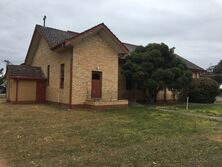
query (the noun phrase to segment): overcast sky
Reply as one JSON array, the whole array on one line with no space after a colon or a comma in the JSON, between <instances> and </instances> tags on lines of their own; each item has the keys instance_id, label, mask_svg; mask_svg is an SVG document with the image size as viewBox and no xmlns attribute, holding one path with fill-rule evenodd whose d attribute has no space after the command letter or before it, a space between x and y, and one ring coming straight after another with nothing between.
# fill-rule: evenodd
<instances>
[{"instance_id":1,"label":"overcast sky","mask_svg":"<svg viewBox=\"0 0 222 167\"><path fill-rule=\"evenodd\" d=\"M222 0L64 0L60 1L50 0L0 0L0 67L4 67L3 59L9 60L14 64L19 64L24 61L34 28L35 24L42 24L42 19L45 13L47 17L46 26L67 30L71 30L79 32L83 31L99 23L104 22L121 41L136 44L140 44L145 45L154 42L158 43L163 42L167 44L171 47L176 47L176 53L204 68L217 63L222 57Z\"/></svg>"}]
</instances>

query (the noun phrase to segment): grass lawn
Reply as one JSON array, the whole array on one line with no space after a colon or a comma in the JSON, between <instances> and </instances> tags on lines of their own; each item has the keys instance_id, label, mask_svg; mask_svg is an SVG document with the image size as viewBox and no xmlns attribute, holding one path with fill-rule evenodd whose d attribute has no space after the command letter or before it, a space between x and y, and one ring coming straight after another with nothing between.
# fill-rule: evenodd
<instances>
[{"instance_id":1,"label":"grass lawn","mask_svg":"<svg viewBox=\"0 0 222 167\"><path fill-rule=\"evenodd\" d=\"M222 117L222 103L208 104L196 104L198 103L194 104L193 103L189 104L189 111L187 112L196 113L212 116L215 116ZM186 111L187 113L186 108L186 104L182 104L178 105L178 104L176 105L170 105L162 107L162 108L167 109L171 109L181 111Z\"/></svg>"},{"instance_id":2,"label":"grass lawn","mask_svg":"<svg viewBox=\"0 0 222 167\"><path fill-rule=\"evenodd\" d=\"M149 166L165 166L163 167L172 166L206 166L217 167L222 165L222 123L203 119L186 116L178 113L166 113L152 107L131 108L123 110L93 111L80 111L61 109L50 106L42 105L13 105L1 103L0 106L0 159L5 159L10 166L22 167L27 166L62 167L71 166Z\"/></svg>"}]
</instances>

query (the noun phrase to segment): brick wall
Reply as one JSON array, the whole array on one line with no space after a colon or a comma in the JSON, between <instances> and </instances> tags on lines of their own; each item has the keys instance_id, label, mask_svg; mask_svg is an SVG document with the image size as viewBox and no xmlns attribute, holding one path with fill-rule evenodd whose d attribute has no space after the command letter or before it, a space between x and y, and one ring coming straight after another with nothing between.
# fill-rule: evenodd
<instances>
[{"instance_id":1,"label":"brick wall","mask_svg":"<svg viewBox=\"0 0 222 167\"><path fill-rule=\"evenodd\" d=\"M83 40L74 46L73 50L68 50L61 52L56 52L49 49L48 45L44 39L41 39L36 53L34 57L31 65L36 66L40 66L47 77L47 65L50 65L50 78L49 85L46 89L46 100L48 101L69 104L70 80L70 66L72 56L73 58L73 70L72 93L72 104L83 104L90 99L91 95L91 79L92 71L102 71L102 100L117 100L118 96L118 54L104 39L104 38L97 34L87 38ZM64 89L59 89L60 73L60 64L65 63L65 78Z\"/></svg>"},{"instance_id":2,"label":"brick wall","mask_svg":"<svg viewBox=\"0 0 222 167\"><path fill-rule=\"evenodd\" d=\"M92 71L102 71L102 100L106 101L111 99L116 101L118 97L118 54L101 36L97 34L87 38L75 45L73 52L73 82L72 86L73 90L72 101L73 104L82 104L88 99L90 99L91 95L91 79Z\"/></svg>"},{"instance_id":3,"label":"brick wall","mask_svg":"<svg viewBox=\"0 0 222 167\"><path fill-rule=\"evenodd\" d=\"M40 66L42 69L46 77L47 77L47 66L50 65L50 75L49 84L46 88L46 100L48 101L62 103L69 104L70 76L70 65L71 61L70 60L72 55L72 51L71 49L64 51L58 52L50 50L50 49L47 43L44 39L41 39L38 48L34 57L31 65L34 66ZM60 64L65 64L65 75L64 79L65 79L64 83L64 87L62 90L60 87Z\"/></svg>"}]
</instances>

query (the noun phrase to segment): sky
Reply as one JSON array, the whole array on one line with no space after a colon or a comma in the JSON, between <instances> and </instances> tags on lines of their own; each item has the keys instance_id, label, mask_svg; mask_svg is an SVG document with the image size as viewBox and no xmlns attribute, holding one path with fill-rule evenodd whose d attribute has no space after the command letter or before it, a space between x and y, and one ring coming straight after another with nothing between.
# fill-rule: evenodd
<instances>
[{"instance_id":1,"label":"sky","mask_svg":"<svg viewBox=\"0 0 222 167\"><path fill-rule=\"evenodd\" d=\"M24 61L30 42L36 24L43 24L43 16L47 15L46 26L66 30L81 32L102 22L106 24L117 37L123 42L141 45L146 45L149 43L159 43L164 42L170 47L176 47L175 52L183 57L204 68L218 63L222 58L222 0L68 0L64 1L48 0L0 0L0 68L5 67L4 60L9 60L14 64L20 64Z\"/></svg>"}]
</instances>

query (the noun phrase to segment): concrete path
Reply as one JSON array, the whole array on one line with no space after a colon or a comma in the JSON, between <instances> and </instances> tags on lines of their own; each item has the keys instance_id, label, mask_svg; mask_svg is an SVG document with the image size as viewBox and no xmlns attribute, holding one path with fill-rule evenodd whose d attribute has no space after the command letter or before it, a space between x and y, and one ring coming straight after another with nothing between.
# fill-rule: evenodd
<instances>
[{"instance_id":1,"label":"concrete path","mask_svg":"<svg viewBox=\"0 0 222 167\"><path fill-rule=\"evenodd\" d=\"M222 122L222 117L218 117L205 115L196 113L185 112L181 111L177 111L173 110L163 109L159 108L160 111L168 112L182 114L183 115L195 117L206 119L217 121Z\"/></svg>"}]
</instances>

